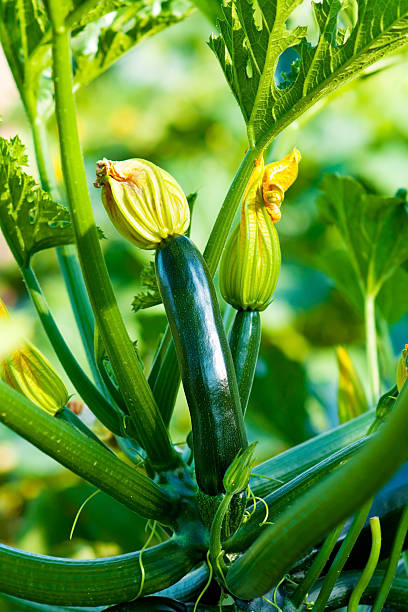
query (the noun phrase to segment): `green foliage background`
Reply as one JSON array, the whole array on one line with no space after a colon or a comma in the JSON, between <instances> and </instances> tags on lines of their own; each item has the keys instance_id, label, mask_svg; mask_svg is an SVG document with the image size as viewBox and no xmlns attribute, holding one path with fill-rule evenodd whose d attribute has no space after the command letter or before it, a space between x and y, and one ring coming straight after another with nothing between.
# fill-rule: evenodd
<instances>
[{"instance_id":1,"label":"green foliage background","mask_svg":"<svg viewBox=\"0 0 408 612\"><path fill-rule=\"evenodd\" d=\"M331 268L330 250L340 245L338 233L321 221L316 203L323 174L336 172L359 179L369 192L391 197L399 188L407 188L408 124L406 101L408 96L407 59L392 67L360 80L316 108L300 122L283 131L267 155L267 160L278 159L296 146L303 155L299 177L283 203L283 216L278 228L281 240L283 265L274 302L263 315L263 341L248 415L250 439L262 439L256 450L259 461L337 423L336 402L337 374L334 345L347 345L365 386L363 327L358 305ZM187 193L198 192L190 235L201 249L246 146L244 121L211 50L205 43L212 30L205 18L196 12L191 17L141 44L90 85L81 89L77 98L89 183L93 183L95 163L99 158L124 159L137 156L150 159L174 175ZM0 541L34 552L79 557L103 556L140 548L146 539L143 521L102 493L94 498L83 511L71 543L68 535L77 510L93 489L2 427L0 431ZM97 221L107 238L103 246L122 311L148 370L165 318L161 305L133 314L130 303L140 288L140 273L149 259L121 239L109 222L99 201L99 191L92 190ZM393 383L396 356L408 339L406 274L401 270L381 303L383 335L391 324L392 344L382 339L380 357L384 380ZM67 340L87 367L53 252L35 254L36 266L48 299ZM26 318L33 316L18 270L1 245L0 295ZM27 123L16 94L14 105L3 99L1 135L9 137L19 132L29 147L30 163L35 166ZM190 427L184 396L180 391L172 432L174 440L183 440ZM51 349L37 322L31 324L31 340L57 365ZM54 126L52 121L53 161L59 174ZM337 289L325 271L337 277Z\"/></svg>"}]
</instances>

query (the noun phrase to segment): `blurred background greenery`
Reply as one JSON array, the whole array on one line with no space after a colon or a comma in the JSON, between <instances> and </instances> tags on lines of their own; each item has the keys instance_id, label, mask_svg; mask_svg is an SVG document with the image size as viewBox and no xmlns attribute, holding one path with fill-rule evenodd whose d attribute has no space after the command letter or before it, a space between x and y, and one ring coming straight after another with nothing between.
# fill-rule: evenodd
<instances>
[{"instance_id":1,"label":"blurred background greenery","mask_svg":"<svg viewBox=\"0 0 408 612\"><path fill-rule=\"evenodd\" d=\"M262 317L263 329L262 345L247 416L250 439L259 439L258 454L259 461L338 423L336 345L346 346L367 389L364 349L364 332L361 316L319 268L324 244L335 238L322 224L315 205L321 179L327 171L358 177L368 189L388 196L407 186L408 133L406 59L402 58L387 69L359 80L332 99L321 104L299 124L290 126L277 140L266 156L267 161L279 158L296 146L303 155L298 180L287 194L278 226L283 258L281 274L274 301ZM207 42L212 26L197 11L187 19L139 45L91 85L81 89L77 97L81 137L96 217L107 238L102 245L117 296L132 337L136 339L147 372L166 320L161 306L133 313L130 305L140 286L140 272L150 257L124 241L110 224L100 202L100 193L92 187L96 161L101 158L120 159L139 157L150 159L174 175L187 193L199 192L192 223L192 239L203 249L218 210L246 148L244 122ZM78 507L94 489L0 425L0 541L34 552L82 558L115 554L137 549L145 542L144 521L102 493L91 500L80 517L72 541L68 536ZM33 312L15 263L2 240L0 244L0 295L24 323L26 333L63 374ZM49 302L64 335L86 369L86 363L54 252L39 253L34 262ZM29 149L32 173L36 173L31 139L26 119L3 58L0 67L1 135L9 137L19 133ZM400 307L389 320L391 343L383 339L380 353L384 388L393 382L396 358L408 338L408 318ZM172 424L173 441L182 443L191 425L182 390ZM61 178L54 121L49 122L53 161L57 176ZM401 283L401 295L407 290Z\"/></svg>"}]
</instances>

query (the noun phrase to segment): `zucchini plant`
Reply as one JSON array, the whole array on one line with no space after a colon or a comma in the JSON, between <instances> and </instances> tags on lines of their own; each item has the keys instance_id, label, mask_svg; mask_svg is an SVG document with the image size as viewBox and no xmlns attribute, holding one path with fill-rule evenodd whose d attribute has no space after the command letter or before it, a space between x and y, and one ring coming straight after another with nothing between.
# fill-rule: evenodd
<instances>
[{"instance_id":1,"label":"zucchini plant","mask_svg":"<svg viewBox=\"0 0 408 612\"><path fill-rule=\"evenodd\" d=\"M249 444L245 421L260 346L262 313L273 299L281 264L279 225L285 194L297 177L301 154L295 149L277 162L263 163L267 148L281 132L318 102L408 43L408 0L379 3L373 0L311 2L318 35L312 44L305 26L291 27L291 16L303 0L195 0L162 0L0 0L0 39L32 130L40 186L24 169L28 162L21 138L0 139L0 225L55 354L79 396L113 436L107 443L67 408L68 394L58 374L38 350L19 338L11 348L0 341L0 422L79 476L152 523L162 528L164 541L127 554L87 561L33 554L0 543L0 596L15 610L239 610L332 610L347 605L351 612L366 603L374 609L408 610L408 577L397 568L406 545L408 524L407 497L392 480L383 510L375 494L408 459L406 425L408 417L407 350L402 351L395 386L387 392L379 375L376 307L383 288L408 260L408 216L405 192L399 191L393 198L374 195L354 179L329 174L323 179L318 206L328 225L336 226L338 251L325 261L325 271L341 286L346 272L357 307L363 313L371 396L367 403L350 359L340 350L342 425L290 449L255 467L256 440ZM146 159L97 161L96 186L113 225L136 248L155 250L155 279L150 278L150 304L163 302L168 323L147 376L124 322L106 266L82 157L74 93L97 77L138 42L189 16L197 8L216 23L219 33L208 42L220 64L247 126L248 148L219 210L202 255L189 236L192 201L169 173ZM92 375L87 375L70 349L50 311L33 266L34 255L47 248L56 250ZM191 431L184 451L172 440L168 430L181 380L191 418ZM47 123L56 120L64 188L57 184L48 149ZM223 322L214 279L219 263L221 298L236 310L229 334ZM279 61L289 50L297 56L289 72L278 82ZM0 325L4 331L11 324L5 306L0 303ZM238 208L241 214L236 228L232 227ZM371 537L364 524L370 517Z\"/></svg>"}]
</instances>

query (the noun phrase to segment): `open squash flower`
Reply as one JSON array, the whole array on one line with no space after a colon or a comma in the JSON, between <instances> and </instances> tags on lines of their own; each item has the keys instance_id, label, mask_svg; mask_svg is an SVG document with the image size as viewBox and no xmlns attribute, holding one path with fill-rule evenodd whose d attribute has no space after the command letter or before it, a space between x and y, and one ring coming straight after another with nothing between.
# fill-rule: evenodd
<instances>
[{"instance_id":1,"label":"open squash flower","mask_svg":"<svg viewBox=\"0 0 408 612\"><path fill-rule=\"evenodd\" d=\"M63 409L67 402L69 397L66 387L56 371L40 351L29 342L24 342L20 349L14 351L7 357L0 360L0 378L11 387L23 395L35 404L53 416ZM4 304L0 299L0 317L10 317Z\"/></svg>"},{"instance_id":2,"label":"open squash flower","mask_svg":"<svg viewBox=\"0 0 408 612\"><path fill-rule=\"evenodd\" d=\"M233 231L227 243L221 263L220 274L220 288L224 299L238 310L264 310L271 302L280 271L281 259L279 240L274 223L280 219L280 207L285 191L294 181L297 175L297 165L300 159L300 153L296 150L281 160L265 167L262 154L258 159L245 191L242 204L240 222Z\"/></svg>"},{"instance_id":3,"label":"open squash flower","mask_svg":"<svg viewBox=\"0 0 408 612\"><path fill-rule=\"evenodd\" d=\"M185 234L190 222L190 213L186 197L181 187L171 175L154 164L148 161L138 158L115 162L104 159L97 163L97 179L94 186L102 188L102 201L112 222L121 234L141 249L152 249L157 248L159 244L169 237Z\"/></svg>"},{"instance_id":4,"label":"open squash flower","mask_svg":"<svg viewBox=\"0 0 408 612\"><path fill-rule=\"evenodd\" d=\"M399 392L400 392L408 376L408 344L406 344L404 349L401 354L399 361L398 360L396 379L397 377L397 387Z\"/></svg>"},{"instance_id":5,"label":"open squash flower","mask_svg":"<svg viewBox=\"0 0 408 612\"><path fill-rule=\"evenodd\" d=\"M301 159L301 153L295 148L291 153L287 155L279 161L268 164L265 168L262 180L262 189L263 199L268 212L273 222L279 221L281 217L281 213L280 208L286 191L294 182L298 175L298 165Z\"/></svg>"}]
</instances>

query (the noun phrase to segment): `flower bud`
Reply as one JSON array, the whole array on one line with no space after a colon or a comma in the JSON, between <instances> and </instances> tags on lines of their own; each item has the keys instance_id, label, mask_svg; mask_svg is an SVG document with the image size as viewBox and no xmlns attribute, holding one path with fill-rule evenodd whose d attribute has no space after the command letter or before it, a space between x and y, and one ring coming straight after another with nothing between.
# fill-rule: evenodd
<instances>
[{"instance_id":1,"label":"flower bud","mask_svg":"<svg viewBox=\"0 0 408 612\"><path fill-rule=\"evenodd\" d=\"M68 400L68 393L64 383L61 379L58 374L41 352L27 341L22 348L13 352L10 357L3 359L0 365L0 377L3 381L30 400L38 406L50 414L54 415L64 408Z\"/></svg>"},{"instance_id":2,"label":"flower bud","mask_svg":"<svg viewBox=\"0 0 408 612\"><path fill-rule=\"evenodd\" d=\"M263 200L262 193L262 179L264 166L262 156L256 165L245 192L242 206L240 223L233 231L227 243L221 263L220 274L220 289L225 300L237 309L248 310L264 310L270 303L277 283L281 261L279 241L278 235Z\"/></svg>"},{"instance_id":3,"label":"flower bud","mask_svg":"<svg viewBox=\"0 0 408 612\"><path fill-rule=\"evenodd\" d=\"M298 165L301 159L301 154L296 148L292 152L279 161L268 164L265 168L262 181L262 192L265 205L271 218L274 223L280 220L281 216L280 208L286 191L293 183L296 179L298 174Z\"/></svg>"},{"instance_id":4,"label":"flower bud","mask_svg":"<svg viewBox=\"0 0 408 612\"><path fill-rule=\"evenodd\" d=\"M344 423L360 415L369 410L369 408L363 387L348 353L344 347L340 346L336 348L336 353L339 372L338 399L338 414L340 423Z\"/></svg>"},{"instance_id":5,"label":"flower bud","mask_svg":"<svg viewBox=\"0 0 408 612\"><path fill-rule=\"evenodd\" d=\"M249 445L246 449L239 453L234 459L228 468L224 476L223 482L226 493L232 494L236 494L245 489L248 485L251 473L254 463L254 453L257 440Z\"/></svg>"},{"instance_id":6,"label":"flower bud","mask_svg":"<svg viewBox=\"0 0 408 612\"><path fill-rule=\"evenodd\" d=\"M398 361L396 377L397 379L397 387L399 392L400 392L408 375L408 344L406 344L404 349L401 354L399 361Z\"/></svg>"},{"instance_id":7,"label":"flower bud","mask_svg":"<svg viewBox=\"0 0 408 612\"><path fill-rule=\"evenodd\" d=\"M142 249L154 249L164 240L171 236L184 234L188 228L190 221L190 214L187 200L180 186L172 176L154 164L142 159L132 159L119 162L114 162L104 159L97 163L97 180L94 186L102 188L102 201L113 224L122 235Z\"/></svg>"}]
</instances>

